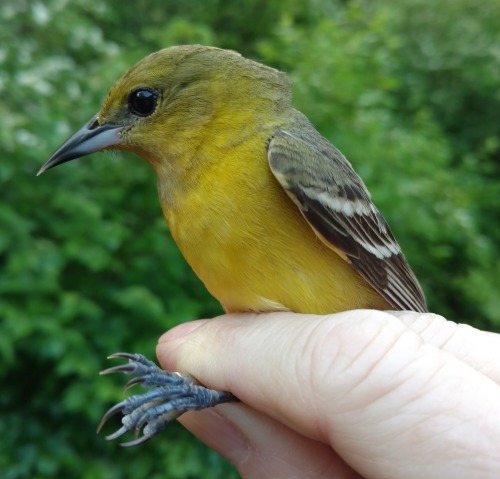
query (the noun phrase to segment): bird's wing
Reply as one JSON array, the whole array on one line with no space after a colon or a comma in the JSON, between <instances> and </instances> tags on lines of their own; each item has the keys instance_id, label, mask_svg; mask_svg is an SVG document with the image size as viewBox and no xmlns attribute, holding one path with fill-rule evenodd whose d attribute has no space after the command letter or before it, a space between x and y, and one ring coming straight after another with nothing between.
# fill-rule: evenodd
<instances>
[{"instance_id":1,"label":"bird's wing","mask_svg":"<svg viewBox=\"0 0 500 479\"><path fill-rule=\"evenodd\" d=\"M386 221L374 205L364 184L343 155L314 130L307 129L306 133L277 130L268 144L268 160L273 174L302 213L316 233L326 244L340 250L363 278L383 297L394 307L401 310L410 310L423 312L427 310L424 295L399 246Z\"/></svg>"}]
</instances>

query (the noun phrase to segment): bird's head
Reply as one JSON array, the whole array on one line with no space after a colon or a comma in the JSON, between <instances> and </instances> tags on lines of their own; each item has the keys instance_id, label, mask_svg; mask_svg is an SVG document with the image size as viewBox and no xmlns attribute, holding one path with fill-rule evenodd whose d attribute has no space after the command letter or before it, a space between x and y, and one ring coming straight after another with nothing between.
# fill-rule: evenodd
<instances>
[{"instance_id":1,"label":"bird's head","mask_svg":"<svg viewBox=\"0 0 500 479\"><path fill-rule=\"evenodd\" d=\"M200 143L228 138L234 139L235 132L247 129L249 116L258 115L270 108L276 109L290 104L290 87L285 75L275 70L244 58L239 53L201 45L192 45L167 48L145 57L121 77L111 89L99 112L61 146L40 169L39 174L62 163L102 150L113 149L133 151L148 161L155 170L176 168L175 164L178 158L189 158L190 154L197 151Z\"/></svg>"}]
</instances>

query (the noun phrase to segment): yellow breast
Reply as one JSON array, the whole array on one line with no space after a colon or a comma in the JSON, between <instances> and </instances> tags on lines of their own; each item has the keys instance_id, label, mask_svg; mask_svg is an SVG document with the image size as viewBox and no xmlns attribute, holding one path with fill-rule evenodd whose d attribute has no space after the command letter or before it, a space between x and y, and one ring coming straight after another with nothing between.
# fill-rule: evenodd
<instances>
[{"instance_id":1,"label":"yellow breast","mask_svg":"<svg viewBox=\"0 0 500 479\"><path fill-rule=\"evenodd\" d=\"M161 202L170 231L186 259L210 292L228 312L249 311L291 310L297 312L322 314L357 308L391 309L389 305L359 276L345 260L321 242L273 176L268 166L264 139L255 137L232 149L222 160L214 161L199 160L204 167L190 188L181 188L182 192L173 202ZM211 146L198 154L217 155L221 152Z\"/></svg>"}]
</instances>

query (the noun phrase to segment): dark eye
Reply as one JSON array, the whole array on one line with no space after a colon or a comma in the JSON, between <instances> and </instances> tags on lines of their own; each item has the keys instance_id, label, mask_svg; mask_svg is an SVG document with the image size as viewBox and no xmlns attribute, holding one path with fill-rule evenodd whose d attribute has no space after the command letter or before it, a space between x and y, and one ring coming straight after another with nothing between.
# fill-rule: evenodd
<instances>
[{"instance_id":1,"label":"dark eye","mask_svg":"<svg viewBox=\"0 0 500 479\"><path fill-rule=\"evenodd\" d=\"M153 91L149 89L145 88L138 88L130 93L128 99L128 103L130 111L134 114L140 116L149 116L155 111L157 103L157 94Z\"/></svg>"}]
</instances>

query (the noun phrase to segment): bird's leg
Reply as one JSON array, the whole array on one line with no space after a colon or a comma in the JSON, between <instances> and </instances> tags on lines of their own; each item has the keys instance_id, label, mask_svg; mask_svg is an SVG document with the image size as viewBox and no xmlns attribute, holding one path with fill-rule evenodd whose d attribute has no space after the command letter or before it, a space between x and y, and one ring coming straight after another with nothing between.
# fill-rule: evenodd
<instances>
[{"instance_id":1,"label":"bird's leg","mask_svg":"<svg viewBox=\"0 0 500 479\"><path fill-rule=\"evenodd\" d=\"M237 400L230 392L211 390L195 383L194 378L162 370L157 365L140 354L117 353L108 357L128 359L127 363L104 370L100 374L109 374L117 372L135 375L125 386L124 391L136 384L140 384L144 387L151 389L145 393L131 396L109 409L103 417L98 427L98 432L109 418L120 412L123 414L122 427L106 438L110 440L116 439L128 431L134 431L135 440L123 443L122 446L133 446L143 443L160 432L172 421L187 411L198 410L214 406L223 403Z\"/></svg>"}]
</instances>

